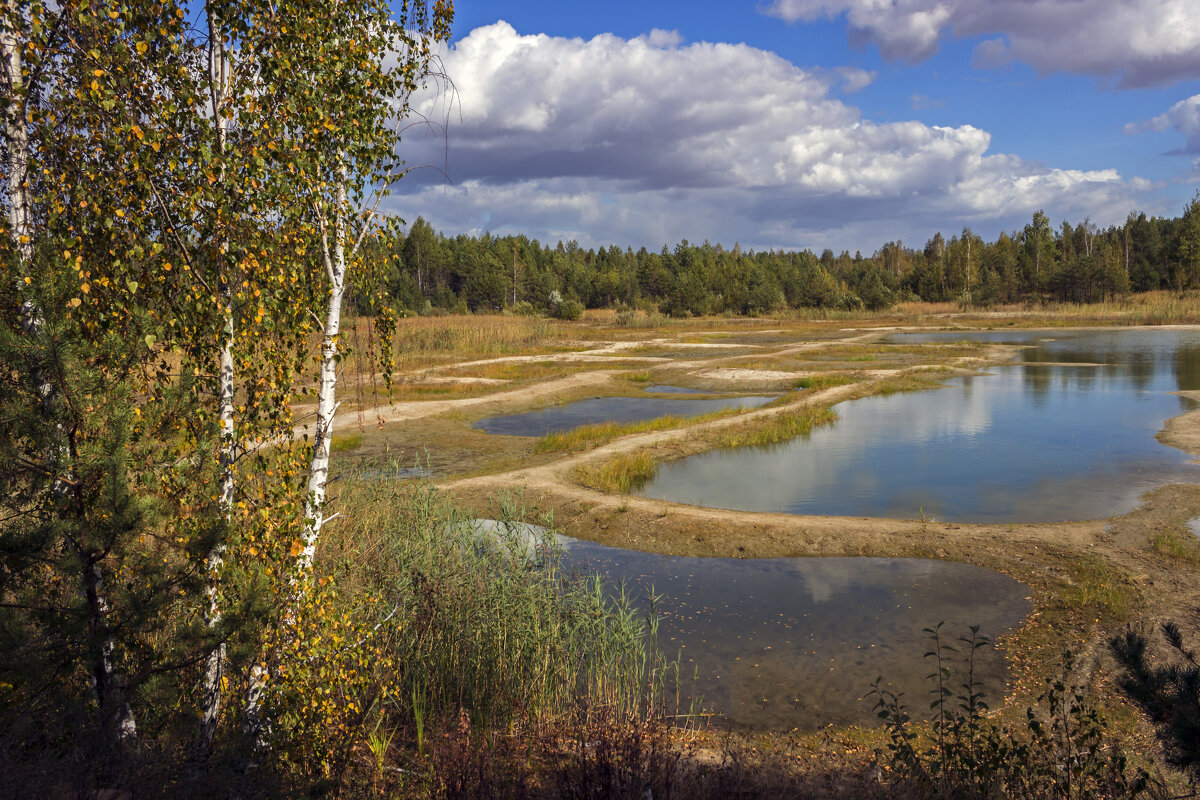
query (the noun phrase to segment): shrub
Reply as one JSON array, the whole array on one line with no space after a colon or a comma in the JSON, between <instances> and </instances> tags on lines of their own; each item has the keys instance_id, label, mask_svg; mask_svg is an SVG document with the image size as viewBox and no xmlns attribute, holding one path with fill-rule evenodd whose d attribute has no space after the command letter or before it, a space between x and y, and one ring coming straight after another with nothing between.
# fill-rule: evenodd
<instances>
[{"instance_id":1,"label":"shrub","mask_svg":"<svg viewBox=\"0 0 1200 800\"><path fill-rule=\"evenodd\" d=\"M522 300L512 305L509 310L513 315L522 316L537 316L537 309L528 300Z\"/></svg>"},{"instance_id":2,"label":"shrub","mask_svg":"<svg viewBox=\"0 0 1200 800\"><path fill-rule=\"evenodd\" d=\"M584 310L582 303L573 299L569 298L564 300L555 307L554 312L555 316L559 319L571 321L579 320Z\"/></svg>"},{"instance_id":3,"label":"shrub","mask_svg":"<svg viewBox=\"0 0 1200 800\"><path fill-rule=\"evenodd\" d=\"M966 675L957 696L951 688L954 678L949 663L957 648L944 642L940 624L926 630L933 644L925 656L934 661L930 690L932 715L925 745L900 697L879 687L882 679L877 679L870 694L887 731L890 772L918 798L971 798L1014 797L1035 799L1128 798L1147 790L1150 778L1144 771L1131 769L1122 750L1111 741L1105 720L1086 692L1069 681L1074 663L1071 653L1063 653L1060 672L1046 679L1046 687L1034 706L1027 708L1025 727L1004 728L987 717L988 705L974 674L974 655L988 640L972 625L969 636L958 639L965 652Z\"/></svg>"}]
</instances>

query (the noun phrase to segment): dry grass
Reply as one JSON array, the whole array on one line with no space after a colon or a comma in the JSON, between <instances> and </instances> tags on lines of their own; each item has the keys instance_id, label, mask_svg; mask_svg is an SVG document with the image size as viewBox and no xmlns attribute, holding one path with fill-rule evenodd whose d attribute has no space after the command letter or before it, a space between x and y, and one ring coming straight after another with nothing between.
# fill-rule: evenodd
<instances>
[{"instance_id":1,"label":"dry grass","mask_svg":"<svg viewBox=\"0 0 1200 800\"><path fill-rule=\"evenodd\" d=\"M1164 291L1157 291L1128 296L1115 302L1080 305L1057 304L1048 306L1041 313L1052 314L1055 325L1076 325L1084 322L1135 325L1186 324L1200 322L1200 292L1179 293Z\"/></svg>"},{"instance_id":2,"label":"dry grass","mask_svg":"<svg viewBox=\"0 0 1200 800\"><path fill-rule=\"evenodd\" d=\"M410 369L442 363L451 359L459 361L491 357L555 352L570 349L569 340L577 333L564 323L535 317L492 315L454 316L405 318L398 321L394 348L398 369Z\"/></svg>"}]
</instances>

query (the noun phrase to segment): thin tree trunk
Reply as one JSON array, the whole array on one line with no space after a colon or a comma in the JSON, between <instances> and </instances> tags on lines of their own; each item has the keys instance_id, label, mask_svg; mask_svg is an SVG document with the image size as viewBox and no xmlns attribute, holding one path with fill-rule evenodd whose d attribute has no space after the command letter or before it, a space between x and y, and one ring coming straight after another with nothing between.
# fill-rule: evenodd
<instances>
[{"instance_id":1,"label":"thin tree trunk","mask_svg":"<svg viewBox=\"0 0 1200 800\"><path fill-rule=\"evenodd\" d=\"M333 243L329 242L326 232L322 229L322 243L330 286L321 350L320 382L316 426L308 484L302 548L296 564L297 591L302 591L309 578L321 529L325 521L324 508L329 467L332 426L337 407L335 395L338 364L338 340L340 329L340 316L345 288L346 266L345 240L346 236L347 172L344 164L339 164L333 212Z\"/></svg>"},{"instance_id":2,"label":"thin tree trunk","mask_svg":"<svg viewBox=\"0 0 1200 800\"><path fill-rule=\"evenodd\" d=\"M969 295L971 288L971 236L967 235L967 248L965 274L966 284L966 290Z\"/></svg>"},{"instance_id":3,"label":"thin tree trunk","mask_svg":"<svg viewBox=\"0 0 1200 800\"><path fill-rule=\"evenodd\" d=\"M1128 219L1124 227L1124 265L1125 273L1128 279L1130 269L1130 243Z\"/></svg>"},{"instance_id":4,"label":"thin tree trunk","mask_svg":"<svg viewBox=\"0 0 1200 800\"><path fill-rule=\"evenodd\" d=\"M0 35L0 49L3 55L5 75L10 101L6 108L5 119L5 134L8 156L9 221L14 243L23 272L28 268L32 258L32 210L28 178L29 160L29 143L25 115L26 107L23 101L23 68L20 43L15 30L4 30ZM5 0L5 16L15 20L19 12L14 0ZM31 313L27 306L26 315Z\"/></svg>"},{"instance_id":5,"label":"thin tree trunk","mask_svg":"<svg viewBox=\"0 0 1200 800\"><path fill-rule=\"evenodd\" d=\"M218 368L218 413L221 435L219 458L220 471L219 507L226 526L231 525L234 500L234 466L236 455L236 430L234 420L234 382L232 293L233 279L224 261L227 244L219 228L217 241L213 243L214 258L217 268L224 322ZM224 38L212 2L207 5L210 80L212 84L211 104L221 162L218 169L217 186L224 186L228 119L225 113L229 77ZM201 746L206 751L211 750L221 706L226 647L222 640L209 654L206 663L201 716ZM219 595L220 573L223 566L226 546L223 539L215 543L206 557L206 573L207 626L213 631L220 625L222 618ZM218 213L218 225L224 224Z\"/></svg>"},{"instance_id":6,"label":"thin tree trunk","mask_svg":"<svg viewBox=\"0 0 1200 800\"><path fill-rule=\"evenodd\" d=\"M341 310L345 289L346 265L345 240L346 236L347 172L344 164L339 164L335 194L333 243L329 242L329 234L324 223L321 227L321 242L330 289L322 338L317 417L307 489L304 528L301 535L301 550L294 564L291 581L292 597L284 618L285 628L294 625L305 593L308 589L320 532L327 519L324 514L331 449L332 423L337 410L336 391ZM270 730L270 720L263 714L262 703L269 675L265 665L257 664L252 668L245 715L245 732L259 750L264 749Z\"/></svg>"},{"instance_id":7,"label":"thin tree trunk","mask_svg":"<svg viewBox=\"0 0 1200 800\"><path fill-rule=\"evenodd\" d=\"M4 130L8 161L9 223L18 262L18 296L22 297L22 312L24 327L30 336L37 337L44 324L42 310L28 294L23 278L30 277L33 257L33 231L30 174L30 149L26 116L27 112L22 53L16 27L20 12L14 0L5 0L5 14L12 22L12 29L0 32L0 57L3 61L5 83L10 101L6 108ZM102 571L97 559L85 553L79 541L72 543L84 564L82 575L85 600L88 608L92 677L99 707L103 715L112 710L112 703L119 703L114 713L117 742L122 743L136 739L136 724L129 705L123 695L122 681L115 675L112 660L114 645L106 624L109 607L104 595ZM35 376L41 401L47 406L53 403L54 389L47 375ZM71 453L65 444L59 443L56 461L71 463ZM56 480L54 490L57 495L66 494L66 482ZM81 513L80 501L77 496L77 513Z\"/></svg>"}]
</instances>

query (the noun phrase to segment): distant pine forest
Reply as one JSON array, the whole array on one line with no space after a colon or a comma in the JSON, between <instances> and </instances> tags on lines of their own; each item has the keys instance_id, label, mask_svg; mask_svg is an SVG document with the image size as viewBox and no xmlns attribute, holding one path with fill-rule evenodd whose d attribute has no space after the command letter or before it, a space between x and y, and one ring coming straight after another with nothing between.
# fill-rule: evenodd
<instances>
[{"instance_id":1,"label":"distant pine forest","mask_svg":"<svg viewBox=\"0 0 1200 800\"><path fill-rule=\"evenodd\" d=\"M406 313L509 311L577 318L585 308L654 309L674 317L713 314L754 315L801 308L884 310L902 301L958 302L970 306L1032 301L1099 302L1133 292L1200 288L1200 200L1193 200L1182 217L1173 219L1131 214L1124 224L1101 229L1087 221L1055 228L1040 210L1025 227L987 242L968 228L948 240L939 232L918 249L895 240L870 253L757 250L684 242L657 252L615 246L584 250L574 241L549 245L523 236L444 236L419 217L406 232L371 242L367 260L383 268L381 292L360 292L355 301L359 311L367 314L379 299Z\"/></svg>"}]
</instances>

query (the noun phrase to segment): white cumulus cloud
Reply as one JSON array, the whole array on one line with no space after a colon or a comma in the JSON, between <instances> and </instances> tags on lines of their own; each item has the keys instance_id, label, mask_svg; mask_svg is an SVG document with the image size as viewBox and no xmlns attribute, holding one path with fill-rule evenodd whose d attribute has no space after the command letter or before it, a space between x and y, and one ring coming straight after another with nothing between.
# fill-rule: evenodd
<instances>
[{"instance_id":1,"label":"white cumulus cloud","mask_svg":"<svg viewBox=\"0 0 1200 800\"><path fill-rule=\"evenodd\" d=\"M1150 130L1159 131L1173 129L1183 134L1185 138L1185 145L1176 152L1180 154L1200 154L1200 95L1195 95L1176 103L1166 112L1142 123L1131 123L1125 127L1126 133L1137 133Z\"/></svg>"},{"instance_id":2,"label":"white cumulus cloud","mask_svg":"<svg viewBox=\"0 0 1200 800\"><path fill-rule=\"evenodd\" d=\"M806 71L770 52L741 44L686 43L657 34L628 40L606 34L588 40L519 34L503 21L474 31L441 56L456 87L447 140L414 132L405 143L407 162L445 164L451 185L426 177L402 181L395 209L408 218L422 213L448 232L525 232L548 241L574 238L593 245L614 242L655 247L685 238L757 246L871 248L894 237L909 240L965 224L998 229L1019 226L1038 207L1062 215L1122 218L1133 202L1129 184L1111 170L1068 171L989 152L990 134L973 126L937 127L914 121L875 123L830 94L842 73ZM426 96L418 101L421 112L436 118L445 111L445 97Z\"/></svg>"},{"instance_id":3,"label":"white cumulus cloud","mask_svg":"<svg viewBox=\"0 0 1200 800\"><path fill-rule=\"evenodd\" d=\"M836 18L844 14L854 43L874 43L888 60L917 61L936 53L941 38L948 34L958 37L993 36L977 46L974 60L977 66L997 66L1014 60L1030 64L1042 73L1062 71L1116 78L1125 87L1159 85L1200 76L1200 13L1194 0L950 0L772 0L763 7L766 13L792 22Z\"/></svg>"}]
</instances>

